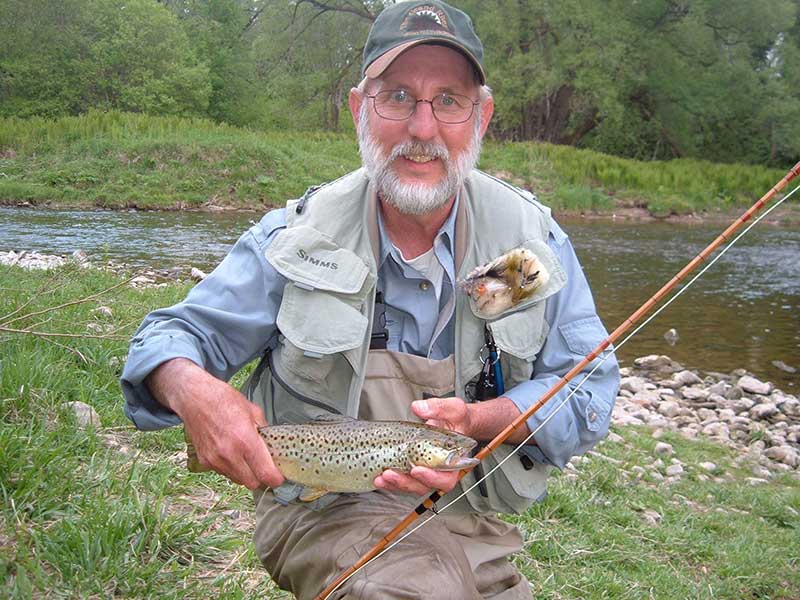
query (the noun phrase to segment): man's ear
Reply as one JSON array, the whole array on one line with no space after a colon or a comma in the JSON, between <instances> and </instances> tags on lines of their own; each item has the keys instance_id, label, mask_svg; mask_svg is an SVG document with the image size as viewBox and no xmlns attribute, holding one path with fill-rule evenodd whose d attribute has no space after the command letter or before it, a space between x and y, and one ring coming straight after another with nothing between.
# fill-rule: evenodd
<instances>
[{"instance_id":1,"label":"man's ear","mask_svg":"<svg viewBox=\"0 0 800 600\"><path fill-rule=\"evenodd\" d=\"M365 98L359 90L355 87L350 89L348 100L349 107L353 121L357 132L359 125L359 117L362 104L365 100Z\"/></svg>"},{"instance_id":2,"label":"man's ear","mask_svg":"<svg viewBox=\"0 0 800 600\"><path fill-rule=\"evenodd\" d=\"M481 103L481 114L480 135L481 139L484 136L492 117L494 109L493 97L489 96L486 100Z\"/></svg>"}]
</instances>

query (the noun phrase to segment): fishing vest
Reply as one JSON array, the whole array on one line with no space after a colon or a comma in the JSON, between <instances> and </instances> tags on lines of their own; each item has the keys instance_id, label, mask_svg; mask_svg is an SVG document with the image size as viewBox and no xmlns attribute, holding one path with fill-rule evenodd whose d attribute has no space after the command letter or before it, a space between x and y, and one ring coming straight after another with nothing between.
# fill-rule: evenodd
<instances>
[{"instance_id":1,"label":"fishing vest","mask_svg":"<svg viewBox=\"0 0 800 600\"><path fill-rule=\"evenodd\" d=\"M360 169L286 204L287 227L276 235L266 251L266 259L287 280L277 318L278 342L265 356L242 390L249 399L262 407L270 424L302 423L330 413L357 417L373 325L380 240L377 222L378 200L364 169ZM566 281L562 266L547 244L551 213L530 194L474 169L460 191L455 228L455 263L457 278L520 245L534 252L550 272L550 280L526 300L487 321L499 351L506 389L531 378L533 363L549 332L544 316L545 299L562 288ZM488 497L473 490L467 495L465 509L482 512L523 512L545 492L549 466L512 456L487 481ZM475 315L466 295L456 291L454 297L455 355L455 395L464 397L468 382L475 382L483 365L481 357L486 320ZM483 462L487 472L513 452L513 446L504 444ZM468 475L460 483L465 490L475 479Z\"/></svg>"}]
</instances>

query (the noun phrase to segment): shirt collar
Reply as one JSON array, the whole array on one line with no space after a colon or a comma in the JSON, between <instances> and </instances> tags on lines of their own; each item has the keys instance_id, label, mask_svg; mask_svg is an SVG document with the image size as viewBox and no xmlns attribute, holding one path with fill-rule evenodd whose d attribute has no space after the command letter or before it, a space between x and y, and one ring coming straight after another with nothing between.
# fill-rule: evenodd
<instances>
[{"instance_id":1,"label":"shirt collar","mask_svg":"<svg viewBox=\"0 0 800 600\"><path fill-rule=\"evenodd\" d=\"M434 249L436 246L436 241L441 240L441 248L445 250L452 259L454 249L455 222L459 204L460 192L457 194L450 213L445 221L440 228L434 240ZM396 251L385 228L380 209L377 212L380 241L380 255L379 268L383 265L388 255L394 255L395 260L398 264L402 263L400 256L395 254Z\"/></svg>"}]
</instances>

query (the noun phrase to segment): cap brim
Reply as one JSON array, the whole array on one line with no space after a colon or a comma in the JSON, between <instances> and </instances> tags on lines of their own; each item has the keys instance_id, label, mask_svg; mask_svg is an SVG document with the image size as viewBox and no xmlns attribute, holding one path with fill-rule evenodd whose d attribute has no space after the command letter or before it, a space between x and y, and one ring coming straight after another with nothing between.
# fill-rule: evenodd
<instances>
[{"instance_id":1,"label":"cap brim","mask_svg":"<svg viewBox=\"0 0 800 600\"><path fill-rule=\"evenodd\" d=\"M394 47L373 61L364 71L365 76L371 79L378 78L391 64L399 55L417 45L433 43L440 45L446 45L460 52L467 58L478 73L482 85L485 84L485 75L481 66L471 53L462 46L439 37L433 37L410 41Z\"/></svg>"}]
</instances>

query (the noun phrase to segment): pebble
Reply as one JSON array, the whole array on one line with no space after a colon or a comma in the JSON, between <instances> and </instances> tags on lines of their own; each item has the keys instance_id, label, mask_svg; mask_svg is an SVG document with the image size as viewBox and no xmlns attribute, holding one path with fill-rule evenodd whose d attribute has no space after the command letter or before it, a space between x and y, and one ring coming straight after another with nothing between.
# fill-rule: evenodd
<instances>
[{"instance_id":1,"label":"pebble","mask_svg":"<svg viewBox=\"0 0 800 600\"><path fill-rule=\"evenodd\" d=\"M654 510L650 509L645 509L642 513L642 519L648 524L652 526L658 525L661 521L662 517L659 513Z\"/></svg>"},{"instance_id":2,"label":"pebble","mask_svg":"<svg viewBox=\"0 0 800 600\"><path fill-rule=\"evenodd\" d=\"M676 416L680 413L681 409L680 405L676 401L669 400L663 401L658 405L657 409L659 413L667 417L671 418Z\"/></svg>"},{"instance_id":3,"label":"pebble","mask_svg":"<svg viewBox=\"0 0 800 600\"><path fill-rule=\"evenodd\" d=\"M110 307L106 306L99 306L92 311L95 312L105 317L113 317L113 311Z\"/></svg>"},{"instance_id":4,"label":"pebble","mask_svg":"<svg viewBox=\"0 0 800 600\"><path fill-rule=\"evenodd\" d=\"M782 361L778 360L773 360L775 361L771 361L771 364L780 370L789 373L797 373L797 368L791 366Z\"/></svg>"},{"instance_id":5,"label":"pebble","mask_svg":"<svg viewBox=\"0 0 800 600\"><path fill-rule=\"evenodd\" d=\"M665 442L659 442L655 445L654 452L656 455L665 456L671 456L674 451L672 445Z\"/></svg>"},{"instance_id":6,"label":"pebble","mask_svg":"<svg viewBox=\"0 0 800 600\"><path fill-rule=\"evenodd\" d=\"M769 395L773 388L772 384L768 382L763 382L751 376L743 375L737 382L737 386L741 388L745 393L749 393L761 395Z\"/></svg>"},{"instance_id":7,"label":"pebble","mask_svg":"<svg viewBox=\"0 0 800 600\"><path fill-rule=\"evenodd\" d=\"M198 268L193 267L190 272L190 278L196 281L200 281L204 280L207 276L207 274Z\"/></svg>"},{"instance_id":8,"label":"pebble","mask_svg":"<svg viewBox=\"0 0 800 600\"><path fill-rule=\"evenodd\" d=\"M753 477L749 477L745 479L747 483L752 486L758 486L770 483L767 479Z\"/></svg>"},{"instance_id":9,"label":"pebble","mask_svg":"<svg viewBox=\"0 0 800 600\"><path fill-rule=\"evenodd\" d=\"M63 406L71 410L75 416L78 426L83 429L100 425L100 417L93 407L81 401L71 401L63 404Z\"/></svg>"},{"instance_id":10,"label":"pebble","mask_svg":"<svg viewBox=\"0 0 800 600\"><path fill-rule=\"evenodd\" d=\"M671 477L680 475L684 473L684 467L680 464L673 464L666 468L666 475Z\"/></svg>"},{"instance_id":11,"label":"pebble","mask_svg":"<svg viewBox=\"0 0 800 600\"><path fill-rule=\"evenodd\" d=\"M707 461L699 462L698 466L705 471L710 472L717 470L717 466L715 463Z\"/></svg>"},{"instance_id":12,"label":"pebble","mask_svg":"<svg viewBox=\"0 0 800 600\"><path fill-rule=\"evenodd\" d=\"M662 355L650 355L634 359L634 366L646 370L665 371L671 371L673 367L673 361L668 356Z\"/></svg>"}]
</instances>

